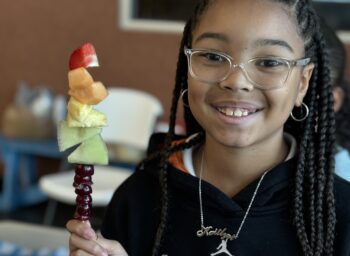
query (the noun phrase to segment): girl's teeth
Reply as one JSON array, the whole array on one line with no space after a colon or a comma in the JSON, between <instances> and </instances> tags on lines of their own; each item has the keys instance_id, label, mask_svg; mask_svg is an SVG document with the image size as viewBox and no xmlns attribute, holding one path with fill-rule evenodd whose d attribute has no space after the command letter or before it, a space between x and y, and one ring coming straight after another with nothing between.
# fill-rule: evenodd
<instances>
[{"instance_id":1,"label":"girl's teeth","mask_svg":"<svg viewBox=\"0 0 350 256\"><path fill-rule=\"evenodd\" d=\"M239 117L246 116L250 113L246 110L242 109L225 108L224 108L220 108L219 111L224 114L228 116L232 116Z\"/></svg>"},{"instance_id":2,"label":"girl's teeth","mask_svg":"<svg viewBox=\"0 0 350 256\"><path fill-rule=\"evenodd\" d=\"M241 117L243 113L241 110L237 109L234 111L234 116Z\"/></svg>"},{"instance_id":3,"label":"girl's teeth","mask_svg":"<svg viewBox=\"0 0 350 256\"><path fill-rule=\"evenodd\" d=\"M234 111L231 109L226 109L225 112L225 114L229 116L233 116L234 115Z\"/></svg>"}]
</instances>

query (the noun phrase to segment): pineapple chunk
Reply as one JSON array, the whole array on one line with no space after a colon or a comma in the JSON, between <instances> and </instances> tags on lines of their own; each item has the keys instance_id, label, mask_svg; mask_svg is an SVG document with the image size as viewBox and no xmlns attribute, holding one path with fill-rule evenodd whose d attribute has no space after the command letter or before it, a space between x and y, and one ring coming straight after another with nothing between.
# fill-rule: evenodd
<instances>
[{"instance_id":1,"label":"pineapple chunk","mask_svg":"<svg viewBox=\"0 0 350 256\"><path fill-rule=\"evenodd\" d=\"M79 120L75 119L68 111L67 119L67 123L69 127L101 127L106 126L107 122L107 119L105 115L101 112L97 110L93 109L92 109L88 116L83 120Z\"/></svg>"},{"instance_id":2,"label":"pineapple chunk","mask_svg":"<svg viewBox=\"0 0 350 256\"><path fill-rule=\"evenodd\" d=\"M90 105L84 104L80 102L73 97L71 97L69 101L67 106L68 112L72 118L80 122L84 122L84 120L86 120L93 109L94 108Z\"/></svg>"}]
</instances>

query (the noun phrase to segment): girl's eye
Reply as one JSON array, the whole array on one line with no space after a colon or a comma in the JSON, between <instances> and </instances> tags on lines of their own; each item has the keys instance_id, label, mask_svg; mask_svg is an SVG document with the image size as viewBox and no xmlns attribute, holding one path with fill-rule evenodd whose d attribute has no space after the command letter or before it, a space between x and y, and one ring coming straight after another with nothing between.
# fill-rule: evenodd
<instances>
[{"instance_id":1,"label":"girl's eye","mask_svg":"<svg viewBox=\"0 0 350 256\"><path fill-rule=\"evenodd\" d=\"M201 53L201 56L207 60L207 61L218 62L224 62L226 60L225 57L221 56L220 54L208 52L205 52Z\"/></svg>"},{"instance_id":2,"label":"girl's eye","mask_svg":"<svg viewBox=\"0 0 350 256\"><path fill-rule=\"evenodd\" d=\"M274 59L262 58L261 59L257 59L255 62L255 65L262 68L275 68L282 67L286 66L286 63L283 61L278 59Z\"/></svg>"}]
</instances>

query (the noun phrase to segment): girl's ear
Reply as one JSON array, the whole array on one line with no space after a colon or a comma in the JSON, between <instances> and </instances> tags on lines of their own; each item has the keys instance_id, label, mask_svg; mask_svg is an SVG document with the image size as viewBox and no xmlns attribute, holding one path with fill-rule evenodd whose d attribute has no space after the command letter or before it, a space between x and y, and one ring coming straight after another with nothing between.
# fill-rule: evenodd
<instances>
[{"instance_id":1,"label":"girl's ear","mask_svg":"<svg viewBox=\"0 0 350 256\"><path fill-rule=\"evenodd\" d=\"M311 78L314 68L314 64L312 63L303 68L301 75L301 78L299 84L299 89L295 104L298 107L302 105L303 99L307 92L309 86L309 82Z\"/></svg>"}]
</instances>

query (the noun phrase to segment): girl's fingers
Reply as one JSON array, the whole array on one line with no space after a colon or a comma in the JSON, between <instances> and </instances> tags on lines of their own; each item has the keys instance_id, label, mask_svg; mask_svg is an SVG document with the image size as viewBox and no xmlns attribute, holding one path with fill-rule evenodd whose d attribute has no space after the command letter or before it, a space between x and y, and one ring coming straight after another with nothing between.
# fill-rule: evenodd
<instances>
[{"instance_id":1,"label":"girl's fingers","mask_svg":"<svg viewBox=\"0 0 350 256\"><path fill-rule=\"evenodd\" d=\"M71 251L69 255L70 256L96 256L85 252L81 250L77 250L75 251Z\"/></svg>"},{"instance_id":2,"label":"girl's fingers","mask_svg":"<svg viewBox=\"0 0 350 256\"><path fill-rule=\"evenodd\" d=\"M105 239L101 234L98 234L98 238L97 238L96 242L104 248L105 248L106 251L108 255L119 256L128 256L127 252L125 250L119 242L112 240Z\"/></svg>"},{"instance_id":3,"label":"girl's fingers","mask_svg":"<svg viewBox=\"0 0 350 256\"><path fill-rule=\"evenodd\" d=\"M82 221L74 220L75 219L68 221L66 225L67 230L71 233L74 233L88 240L95 239L96 239L97 236L95 232L91 227L91 225L89 221Z\"/></svg>"},{"instance_id":4,"label":"girl's fingers","mask_svg":"<svg viewBox=\"0 0 350 256\"><path fill-rule=\"evenodd\" d=\"M97 235L95 231L91 227L90 223L88 221L84 222L75 220L69 220L66 225L67 230L71 233L69 241L70 256L88 256L92 255L97 256L109 256L107 255L116 256L126 256L128 255L120 243L116 241L105 239L101 234Z\"/></svg>"},{"instance_id":5,"label":"girl's fingers","mask_svg":"<svg viewBox=\"0 0 350 256\"><path fill-rule=\"evenodd\" d=\"M109 255L104 247L96 237L94 238L96 239L87 240L74 233L72 233L69 240L69 243L71 255L82 256L88 255L101 256L105 256Z\"/></svg>"}]
</instances>

